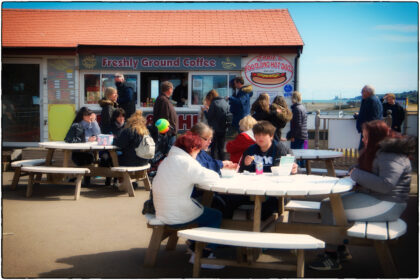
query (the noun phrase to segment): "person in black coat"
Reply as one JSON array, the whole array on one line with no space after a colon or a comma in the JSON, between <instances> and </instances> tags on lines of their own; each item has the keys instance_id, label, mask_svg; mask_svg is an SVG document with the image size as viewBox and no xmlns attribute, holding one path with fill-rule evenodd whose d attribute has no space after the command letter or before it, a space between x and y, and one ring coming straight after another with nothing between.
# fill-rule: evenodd
<instances>
[{"instance_id":1,"label":"person in black coat","mask_svg":"<svg viewBox=\"0 0 420 280\"><path fill-rule=\"evenodd\" d=\"M308 139L307 120L307 116L306 109L301 103L301 94L295 90L292 95L292 100L293 104L291 108L293 116L290 125L290 130L287 135L287 139L291 141L290 147L293 149L304 149L304 142ZM306 162L303 160L299 160L299 166L304 167Z\"/></svg>"},{"instance_id":2,"label":"person in black coat","mask_svg":"<svg viewBox=\"0 0 420 280\"><path fill-rule=\"evenodd\" d=\"M216 90L212 88L207 94L205 99L208 104L210 104L208 111L205 114L208 121L209 126L214 130L214 136L211 148L211 156L220 160L224 160L224 154L225 136L227 128L231 118L231 114L229 111L229 106L226 100L220 97Z\"/></svg>"},{"instance_id":3,"label":"person in black coat","mask_svg":"<svg viewBox=\"0 0 420 280\"><path fill-rule=\"evenodd\" d=\"M118 94L116 89L112 87L106 87L104 95L106 95L102 99L98 101L98 103L102 108L101 115L101 119L99 124L101 129L102 133L106 133L103 130L111 124L111 119L113 111L118 107L117 98L118 100Z\"/></svg>"},{"instance_id":4,"label":"person in black coat","mask_svg":"<svg viewBox=\"0 0 420 280\"><path fill-rule=\"evenodd\" d=\"M118 161L120 166L140 166L144 165L148 163L148 159L141 158L136 155L135 149L138 147L142 140L144 135L148 135L149 132L146 126L146 121L141 110L137 110L127 121L126 125L123 129L118 137L114 140L113 144L117 146L121 149L122 154L118 156Z\"/></svg>"},{"instance_id":5,"label":"person in black coat","mask_svg":"<svg viewBox=\"0 0 420 280\"><path fill-rule=\"evenodd\" d=\"M400 104L396 103L396 98L394 94L390 93L388 93L385 97L386 103L383 103L383 117L387 117L388 112L386 111L391 110L392 114L392 123L391 127L394 131L401 132L401 126L405 118L405 111L403 107Z\"/></svg>"},{"instance_id":6,"label":"person in black coat","mask_svg":"<svg viewBox=\"0 0 420 280\"><path fill-rule=\"evenodd\" d=\"M110 121L109 125L102 130L103 135L104 134L110 134L114 135L114 138L118 138L125 124L125 113L124 109L120 108L116 108L113 112Z\"/></svg>"},{"instance_id":7,"label":"person in black coat","mask_svg":"<svg viewBox=\"0 0 420 280\"><path fill-rule=\"evenodd\" d=\"M134 95L134 90L126 84L125 79L123 75L119 73L115 73L115 82L118 92L118 99L117 101L120 106L120 107L124 109L126 113L126 117L128 118L135 112L136 98L135 93Z\"/></svg>"}]
</instances>

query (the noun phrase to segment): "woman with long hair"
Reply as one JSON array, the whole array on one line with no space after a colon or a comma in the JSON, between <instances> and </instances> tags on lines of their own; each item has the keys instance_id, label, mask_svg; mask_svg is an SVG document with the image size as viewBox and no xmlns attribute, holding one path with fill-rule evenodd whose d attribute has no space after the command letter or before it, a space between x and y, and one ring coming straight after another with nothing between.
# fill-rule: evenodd
<instances>
[{"instance_id":1,"label":"woman with long hair","mask_svg":"<svg viewBox=\"0 0 420 280\"><path fill-rule=\"evenodd\" d=\"M281 139L281 128L282 130L291 119L292 119L293 115L291 111L288 107L286 100L283 96L277 95L270 106L271 119L271 123L276 127L276 131L274 137L275 140L280 141Z\"/></svg>"},{"instance_id":2,"label":"woman with long hair","mask_svg":"<svg viewBox=\"0 0 420 280\"><path fill-rule=\"evenodd\" d=\"M270 121L271 117L270 116L270 108L269 110L270 104L270 99L268 94L267 93L263 93L258 96L258 98L254 102L251 107L251 114L254 119L258 121L260 121L265 120Z\"/></svg>"},{"instance_id":3,"label":"woman with long hair","mask_svg":"<svg viewBox=\"0 0 420 280\"><path fill-rule=\"evenodd\" d=\"M117 89L116 89L112 87L107 87L104 92L104 96L100 101L99 99L98 103L102 109L101 112L100 128L103 131L112 124L111 120L113 112L117 107L118 109L118 102L117 104L118 94Z\"/></svg>"},{"instance_id":4,"label":"woman with long hair","mask_svg":"<svg viewBox=\"0 0 420 280\"><path fill-rule=\"evenodd\" d=\"M144 135L149 135L149 131L146 126L146 121L141 110L136 110L126 122L125 126L118 137L114 140L113 144L117 146L121 149L122 154L118 156L119 165L124 166L139 166L144 165L148 163L148 159L141 158L136 155L135 149L138 147L142 140Z\"/></svg>"},{"instance_id":5,"label":"woman with long hair","mask_svg":"<svg viewBox=\"0 0 420 280\"><path fill-rule=\"evenodd\" d=\"M358 160L358 165L349 171L351 177L357 184L353 192L343 195L342 198L343 205L346 216L349 221L361 221L378 222L393 221L398 219L406 208L411 181L411 169L410 155L414 153L416 148L417 142L414 137L404 136L390 129L383 120L375 120L362 124L362 130L364 147ZM320 260L314 263L310 264L310 267L317 270L341 269L340 261L346 260L351 258L345 246L342 245L337 248L337 253L328 248ZM322 222L326 224L333 224L334 220L332 215L331 206L328 200L324 200L321 205L321 214Z\"/></svg>"}]
</instances>

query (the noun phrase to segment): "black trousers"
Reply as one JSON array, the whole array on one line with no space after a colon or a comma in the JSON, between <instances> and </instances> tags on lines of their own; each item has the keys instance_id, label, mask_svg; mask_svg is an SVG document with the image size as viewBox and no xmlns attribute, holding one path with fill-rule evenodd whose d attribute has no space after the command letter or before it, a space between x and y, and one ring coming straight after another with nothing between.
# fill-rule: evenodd
<instances>
[{"instance_id":1,"label":"black trousers","mask_svg":"<svg viewBox=\"0 0 420 280\"><path fill-rule=\"evenodd\" d=\"M225 132L215 132L213 136L213 138L211 148L211 156L215 159L224 160L224 156L225 136Z\"/></svg>"}]
</instances>

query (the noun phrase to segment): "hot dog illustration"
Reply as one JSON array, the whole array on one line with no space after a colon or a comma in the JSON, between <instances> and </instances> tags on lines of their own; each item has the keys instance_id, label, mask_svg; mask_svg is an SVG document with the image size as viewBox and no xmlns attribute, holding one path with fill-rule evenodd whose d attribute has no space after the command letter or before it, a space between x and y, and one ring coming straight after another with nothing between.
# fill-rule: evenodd
<instances>
[{"instance_id":1,"label":"hot dog illustration","mask_svg":"<svg viewBox=\"0 0 420 280\"><path fill-rule=\"evenodd\" d=\"M253 82L264 85L274 85L283 83L287 79L286 74L285 72L281 73L266 73L255 72L251 73L251 78Z\"/></svg>"}]
</instances>

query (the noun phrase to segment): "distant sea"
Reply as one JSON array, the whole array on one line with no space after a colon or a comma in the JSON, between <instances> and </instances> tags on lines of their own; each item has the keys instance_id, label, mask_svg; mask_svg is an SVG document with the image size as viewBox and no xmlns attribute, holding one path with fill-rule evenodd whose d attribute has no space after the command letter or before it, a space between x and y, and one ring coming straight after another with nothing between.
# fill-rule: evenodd
<instances>
[{"instance_id":1,"label":"distant sea","mask_svg":"<svg viewBox=\"0 0 420 280\"><path fill-rule=\"evenodd\" d=\"M301 102L306 103L330 103L334 104L338 102L340 102L340 100L337 100L332 99L328 100L304 100ZM344 99L342 102L343 103L345 103Z\"/></svg>"}]
</instances>

